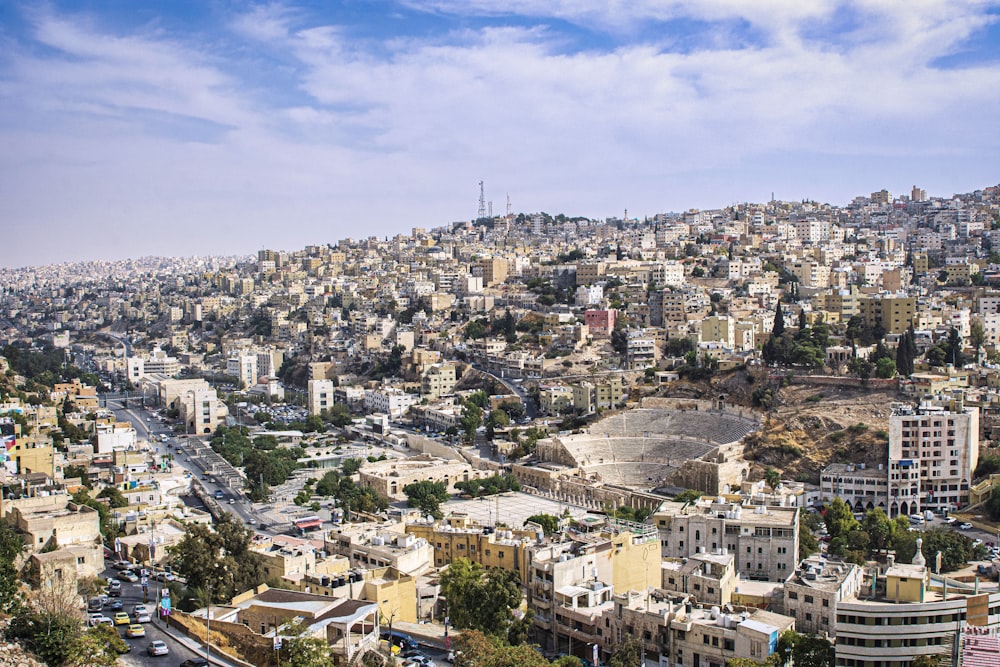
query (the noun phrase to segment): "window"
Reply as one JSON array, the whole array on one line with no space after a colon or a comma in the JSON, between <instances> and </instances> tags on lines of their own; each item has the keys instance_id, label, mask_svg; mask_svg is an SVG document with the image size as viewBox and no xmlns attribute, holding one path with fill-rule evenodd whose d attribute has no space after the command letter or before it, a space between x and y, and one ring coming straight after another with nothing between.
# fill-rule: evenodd
<instances>
[{"instance_id":1,"label":"window","mask_svg":"<svg viewBox=\"0 0 1000 667\"><path fill-rule=\"evenodd\" d=\"M787 594L788 598L792 600L797 600L798 598L797 592L793 591L789 591Z\"/></svg>"},{"instance_id":2,"label":"window","mask_svg":"<svg viewBox=\"0 0 1000 667\"><path fill-rule=\"evenodd\" d=\"M805 595L804 598L804 602L808 604L813 604L814 600L813 596L809 595Z\"/></svg>"},{"instance_id":3,"label":"window","mask_svg":"<svg viewBox=\"0 0 1000 667\"><path fill-rule=\"evenodd\" d=\"M829 600L827 599L823 599L822 602L822 606L826 608L830 607L829 606Z\"/></svg>"}]
</instances>

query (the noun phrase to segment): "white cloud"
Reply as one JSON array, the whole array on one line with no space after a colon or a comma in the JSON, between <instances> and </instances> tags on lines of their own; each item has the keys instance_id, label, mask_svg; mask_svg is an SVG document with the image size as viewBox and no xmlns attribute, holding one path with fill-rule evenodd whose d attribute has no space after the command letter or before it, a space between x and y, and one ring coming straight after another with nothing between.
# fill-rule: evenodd
<instances>
[{"instance_id":1,"label":"white cloud","mask_svg":"<svg viewBox=\"0 0 1000 667\"><path fill-rule=\"evenodd\" d=\"M268 242L279 248L438 224L475 215L476 182L484 178L496 201L510 191L516 209L602 215L723 204L784 183L798 195L829 199L871 190L872 160L894 160L908 184L946 170L949 178L981 178L997 165L1000 70L995 63L939 70L934 59L955 52L984 20L985 3L838 3L766 2L632 3L440 2L420 5L435 11L504 12L585 22L619 21L617 26L673 17L772 23L765 44L714 42L680 52L669 49L670 39L572 51L569 38L553 25L476 28L417 37L396 37L379 44L352 39L350 27L316 20L288 5L265 5L231 19L232 35L251 40L235 51L197 43L160 29L120 34L83 19L49 13L35 17L34 47L10 52L0 70L0 138L7 152L0 166L0 219L32 222L37 229L56 229L62 220L78 222L65 236L68 252L101 242L75 232L140 220L172 233L163 239L177 253L252 249ZM817 41L804 37L846 11L857 12L852 32ZM283 66L255 79L246 59L259 47ZM840 155L859 164L844 172ZM24 231L24 251L38 245Z\"/></svg>"}]
</instances>

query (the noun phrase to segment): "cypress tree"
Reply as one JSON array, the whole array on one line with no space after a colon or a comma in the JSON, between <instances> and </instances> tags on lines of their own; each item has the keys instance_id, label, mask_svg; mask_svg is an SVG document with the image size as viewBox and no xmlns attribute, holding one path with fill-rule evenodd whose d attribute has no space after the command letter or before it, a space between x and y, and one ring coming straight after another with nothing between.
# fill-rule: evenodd
<instances>
[{"instance_id":1,"label":"cypress tree","mask_svg":"<svg viewBox=\"0 0 1000 667\"><path fill-rule=\"evenodd\" d=\"M777 303L773 327L772 330L772 339L779 338L784 332L785 327L784 324L784 313L779 299Z\"/></svg>"}]
</instances>

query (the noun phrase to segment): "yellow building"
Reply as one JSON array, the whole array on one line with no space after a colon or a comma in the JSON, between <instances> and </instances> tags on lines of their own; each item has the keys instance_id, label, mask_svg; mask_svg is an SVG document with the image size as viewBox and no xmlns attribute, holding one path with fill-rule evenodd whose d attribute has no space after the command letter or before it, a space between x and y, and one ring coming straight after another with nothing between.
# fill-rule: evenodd
<instances>
[{"instance_id":1,"label":"yellow building","mask_svg":"<svg viewBox=\"0 0 1000 667\"><path fill-rule=\"evenodd\" d=\"M866 325L873 328L879 325L887 333L900 334L907 330L912 325L916 311L916 301L914 297L876 295L861 301L861 314Z\"/></svg>"}]
</instances>

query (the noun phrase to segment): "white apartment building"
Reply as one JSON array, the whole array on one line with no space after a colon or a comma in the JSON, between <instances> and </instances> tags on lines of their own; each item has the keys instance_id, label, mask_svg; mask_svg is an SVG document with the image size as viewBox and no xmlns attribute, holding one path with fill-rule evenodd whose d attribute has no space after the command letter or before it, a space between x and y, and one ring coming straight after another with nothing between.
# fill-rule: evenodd
<instances>
[{"instance_id":1,"label":"white apartment building","mask_svg":"<svg viewBox=\"0 0 1000 667\"><path fill-rule=\"evenodd\" d=\"M240 351L227 359L227 374L238 379L240 388L247 388L255 385L258 377L257 366L257 354Z\"/></svg>"},{"instance_id":2,"label":"white apartment building","mask_svg":"<svg viewBox=\"0 0 1000 667\"><path fill-rule=\"evenodd\" d=\"M659 262L652 265L651 270L651 282L658 286L680 286L685 284L684 267L682 263L675 261L669 261L667 262Z\"/></svg>"},{"instance_id":3,"label":"white apartment building","mask_svg":"<svg viewBox=\"0 0 1000 667\"><path fill-rule=\"evenodd\" d=\"M592 284L590 285L582 285L577 287L575 295L575 299L576 305L587 306L600 304L604 297L603 285L599 284Z\"/></svg>"},{"instance_id":4,"label":"white apartment building","mask_svg":"<svg viewBox=\"0 0 1000 667\"><path fill-rule=\"evenodd\" d=\"M307 410L309 415L318 415L324 410L331 408L334 403L334 385L332 380L309 380L307 384Z\"/></svg>"},{"instance_id":5,"label":"white apartment building","mask_svg":"<svg viewBox=\"0 0 1000 667\"><path fill-rule=\"evenodd\" d=\"M909 515L927 509L938 511L955 508L967 502L972 474L978 462L979 448L979 408L964 406L960 399L945 403L939 398L937 402L922 402L917 407L907 404L895 404L889 423L889 516ZM919 477L909 474L914 467L918 467Z\"/></svg>"},{"instance_id":6,"label":"white apartment building","mask_svg":"<svg viewBox=\"0 0 1000 667\"><path fill-rule=\"evenodd\" d=\"M419 401L419 397L402 391L396 388L386 388L365 390L364 404L366 411L388 414L392 418L399 418L413 405Z\"/></svg>"},{"instance_id":7,"label":"white apartment building","mask_svg":"<svg viewBox=\"0 0 1000 667\"><path fill-rule=\"evenodd\" d=\"M148 375L159 374L172 377L177 375L182 368L178 359L169 356L160 347L155 347L147 357L129 357L126 362L128 380L135 384L142 378Z\"/></svg>"}]
</instances>

